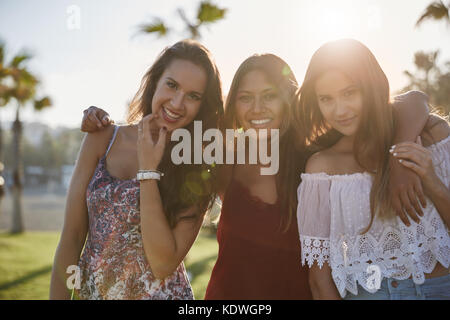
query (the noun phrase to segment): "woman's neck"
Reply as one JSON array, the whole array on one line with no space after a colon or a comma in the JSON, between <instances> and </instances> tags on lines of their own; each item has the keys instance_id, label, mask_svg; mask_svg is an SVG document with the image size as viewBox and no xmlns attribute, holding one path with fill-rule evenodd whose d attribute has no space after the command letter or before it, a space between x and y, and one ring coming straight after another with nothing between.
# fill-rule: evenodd
<instances>
[{"instance_id":1,"label":"woman's neck","mask_svg":"<svg viewBox=\"0 0 450 320\"><path fill-rule=\"evenodd\" d=\"M354 145L354 141L355 137L354 135L350 136L345 136L345 135L336 143L335 147L336 147L343 152L350 153L354 152L353 151Z\"/></svg>"}]
</instances>

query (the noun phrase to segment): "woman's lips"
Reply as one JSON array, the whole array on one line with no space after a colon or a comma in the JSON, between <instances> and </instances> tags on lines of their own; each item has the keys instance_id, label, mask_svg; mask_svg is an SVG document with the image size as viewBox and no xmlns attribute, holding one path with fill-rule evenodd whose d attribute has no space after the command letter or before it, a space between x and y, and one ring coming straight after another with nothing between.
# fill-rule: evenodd
<instances>
[{"instance_id":1,"label":"woman's lips","mask_svg":"<svg viewBox=\"0 0 450 320\"><path fill-rule=\"evenodd\" d=\"M271 118L265 118L263 119L255 119L249 120L251 127L256 128L263 128L267 126L272 120Z\"/></svg>"},{"instance_id":2,"label":"woman's lips","mask_svg":"<svg viewBox=\"0 0 450 320\"><path fill-rule=\"evenodd\" d=\"M164 120L170 123L174 123L181 119L183 117L181 116L176 114L167 109L168 108L162 107L162 116Z\"/></svg>"},{"instance_id":3,"label":"woman's lips","mask_svg":"<svg viewBox=\"0 0 450 320\"><path fill-rule=\"evenodd\" d=\"M339 125L346 126L350 125L356 117L357 116L354 116L346 119L340 120L336 120L336 121Z\"/></svg>"}]
</instances>

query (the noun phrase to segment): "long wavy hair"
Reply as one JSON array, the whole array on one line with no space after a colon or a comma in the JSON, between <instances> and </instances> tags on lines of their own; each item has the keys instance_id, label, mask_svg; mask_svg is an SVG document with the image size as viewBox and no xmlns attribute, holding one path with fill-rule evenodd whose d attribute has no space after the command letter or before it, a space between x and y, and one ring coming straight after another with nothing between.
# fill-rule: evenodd
<instances>
[{"instance_id":1,"label":"long wavy hair","mask_svg":"<svg viewBox=\"0 0 450 320\"><path fill-rule=\"evenodd\" d=\"M299 148L295 148L297 145L297 136L292 124L293 115L292 104L292 100L298 87L297 81L293 73L287 63L277 56L272 54L255 54L244 61L239 67L232 81L229 93L225 104L224 127L229 128L237 129L241 127L236 114L236 108L235 104L238 90L242 80L245 75L254 70L262 71L267 77L269 82L276 87L283 101L283 117L280 129L279 171L277 175L277 191L282 214L280 225L284 232L288 229L297 206L297 200L296 189L300 181L300 174L303 164L300 158L303 154Z\"/></svg>"},{"instance_id":2,"label":"long wavy hair","mask_svg":"<svg viewBox=\"0 0 450 320\"><path fill-rule=\"evenodd\" d=\"M143 77L140 87L129 106L127 120L129 124L137 123L144 117L152 112L152 101L158 83L166 68L175 60L187 60L202 68L207 75L207 84L202 99L199 111L194 120L185 127L194 138L194 121L201 120L203 131L212 128L217 128L220 120L224 113L221 81L219 72L210 52L201 44L192 40L182 40L164 49ZM217 189L215 168L202 164L187 164L175 165L170 157L174 142L169 142L165 149L164 156L158 169L164 172L164 177L158 181L158 185L162 200L163 208L169 223L172 228L176 225L178 215L183 211L193 206L197 207L197 213L191 217L196 218L204 213L212 204L216 197Z\"/></svg>"},{"instance_id":3,"label":"long wavy hair","mask_svg":"<svg viewBox=\"0 0 450 320\"><path fill-rule=\"evenodd\" d=\"M315 150L328 147L335 143L342 135L332 128L323 118L318 105L315 90L316 80L327 71L338 70L349 76L362 92L363 100L363 107L361 121L355 135L353 150L354 157L359 165L374 176L370 197L371 217L370 224L364 232L368 231L372 224L374 218L377 214L382 218L390 218L394 216L388 193L389 169L389 149L393 142L395 125L390 95L388 79L371 51L364 45L358 41L351 39L344 39L327 43L319 48L314 54L308 67L303 84L296 94L295 103L295 110L296 128L300 134L301 140Z\"/></svg>"}]
</instances>

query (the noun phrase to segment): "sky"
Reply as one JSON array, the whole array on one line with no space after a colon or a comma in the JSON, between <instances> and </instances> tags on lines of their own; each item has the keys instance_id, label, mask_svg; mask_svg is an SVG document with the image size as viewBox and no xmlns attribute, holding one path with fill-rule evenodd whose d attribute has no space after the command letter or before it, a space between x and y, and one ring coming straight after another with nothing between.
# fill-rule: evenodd
<instances>
[{"instance_id":1,"label":"sky","mask_svg":"<svg viewBox=\"0 0 450 320\"><path fill-rule=\"evenodd\" d=\"M41 112L33 112L31 105L25 106L20 117L26 121L41 121L53 127L61 126L77 127L81 124L82 111L91 105L104 107L116 121L124 120L127 104L137 91L144 74L164 47L188 36L176 11L180 7L184 9L189 17L194 17L200 0L166 0L162 1L146 0L0 0L0 37L7 45L7 59L22 50L32 53L34 58L29 62L29 68L42 81L37 95L50 95L54 106ZM440 49L440 63L450 60L450 27L443 22L427 21L417 29L414 24L431 0L276 0L211 0L215 4L228 9L225 19L203 29L201 42L212 52L222 77L224 95L228 92L234 74L241 62L254 53L272 53L281 57L289 64L297 79L301 83L312 55L325 42L341 38L353 38L361 41L372 50L389 79L392 92L398 91L408 83L403 70L415 71L413 61L415 52ZM175 32L167 38L159 39L154 35L138 34L138 26L157 17L162 18ZM15 104L11 104L0 110L1 121L11 121L14 117Z\"/></svg>"}]
</instances>

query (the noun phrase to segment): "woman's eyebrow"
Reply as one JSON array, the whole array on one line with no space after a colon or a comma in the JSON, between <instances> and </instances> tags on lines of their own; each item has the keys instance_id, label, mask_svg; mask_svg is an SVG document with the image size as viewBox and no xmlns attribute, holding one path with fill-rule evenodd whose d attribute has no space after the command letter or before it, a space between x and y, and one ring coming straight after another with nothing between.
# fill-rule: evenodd
<instances>
[{"instance_id":1,"label":"woman's eyebrow","mask_svg":"<svg viewBox=\"0 0 450 320\"><path fill-rule=\"evenodd\" d=\"M268 88L267 88L261 91L261 93L267 93L265 92L275 91L276 89L277 88L270 87ZM239 89L238 94L244 93L248 93L252 94L254 93L253 91L245 90L240 90Z\"/></svg>"},{"instance_id":2,"label":"woman's eyebrow","mask_svg":"<svg viewBox=\"0 0 450 320\"><path fill-rule=\"evenodd\" d=\"M359 88L354 84L352 84L348 86L343 89L340 90L340 92L342 92L346 91L350 89Z\"/></svg>"}]
</instances>

